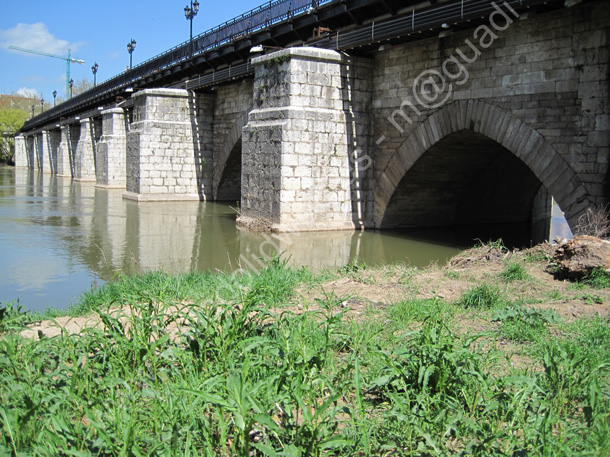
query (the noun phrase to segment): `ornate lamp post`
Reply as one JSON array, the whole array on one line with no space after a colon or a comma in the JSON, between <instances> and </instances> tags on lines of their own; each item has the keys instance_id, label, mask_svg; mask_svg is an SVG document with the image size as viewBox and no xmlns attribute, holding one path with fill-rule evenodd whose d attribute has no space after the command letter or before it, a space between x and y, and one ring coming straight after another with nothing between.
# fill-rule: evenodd
<instances>
[{"instance_id":1,"label":"ornate lamp post","mask_svg":"<svg viewBox=\"0 0 610 457\"><path fill-rule=\"evenodd\" d=\"M193 18L197 15L199 8L199 2L196 0L194 2L191 0L191 6L185 6L184 10L186 19L190 21L190 56L193 52L193 45L192 41L193 37Z\"/></svg>"},{"instance_id":2,"label":"ornate lamp post","mask_svg":"<svg viewBox=\"0 0 610 457\"><path fill-rule=\"evenodd\" d=\"M57 92L55 89L52 94L54 99L54 105L53 105L55 108L56 104L56 100Z\"/></svg>"},{"instance_id":3,"label":"ornate lamp post","mask_svg":"<svg viewBox=\"0 0 610 457\"><path fill-rule=\"evenodd\" d=\"M129 68L131 71L132 67L132 54L135 49L136 45L136 41L132 38L130 42L127 45L127 49L130 56L130 63Z\"/></svg>"},{"instance_id":4,"label":"ornate lamp post","mask_svg":"<svg viewBox=\"0 0 610 457\"><path fill-rule=\"evenodd\" d=\"M32 114L32 118L34 117L35 109L35 105L33 105L31 106Z\"/></svg>"},{"instance_id":5,"label":"ornate lamp post","mask_svg":"<svg viewBox=\"0 0 610 457\"><path fill-rule=\"evenodd\" d=\"M99 67L97 63L94 63L94 64L91 68L94 78L94 87L96 87L96 75Z\"/></svg>"},{"instance_id":6,"label":"ornate lamp post","mask_svg":"<svg viewBox=\"0 0 610 457\"><path fill-rule=\"evenodd\" d=\"M70 98L72 98L73 92L73 86L74 82L72 78L69 82L70 92Z\"/></svg>"},{"instance_id":7,"label":"ornate lamp post","mask_svg":"<svg viewBox=\"0 0 610 457\"><path fill-rule=\"evenodd\" d=\"M44 104L45 102L43 97L42 96L40 101L41 107L41 114L44 110Z\"/></svg>"}]
</instances>

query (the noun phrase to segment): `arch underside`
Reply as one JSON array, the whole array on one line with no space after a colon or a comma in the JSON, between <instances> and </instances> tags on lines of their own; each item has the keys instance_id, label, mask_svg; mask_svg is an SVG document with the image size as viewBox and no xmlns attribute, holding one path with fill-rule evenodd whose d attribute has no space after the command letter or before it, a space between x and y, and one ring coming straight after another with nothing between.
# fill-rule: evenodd
<instances>
[{"instance_id":1,"label":"arch underside","mask_svg":"<svg viewBox=\"0 0 610 457\"><path fill-rule=\"evenodd\" d=\"M532 225L533 210L536 196L543 186L531 170L502 146L480 134L469 130L464 130L450 135L437 143L419 158L401 180L389 202L382 223L382 228L429 227L465 227L462 231L467 238L469 234L480 237L490 236L494 233L520 233L515 238L526 237ZM467 231L466 226L478 227Z\"/></svg>"},{"instance_id":2,"label":"arch underside","mask_svg":"<svg viewBox=\"0 0 610 457\"><path fill-rule=\"evenodd\" d=\"M247 111L239 115L234 121L232 126L225 138L223 144L215 154L213 182L213 192L215 201L233 201L240 200L241 196L241 159L242 137L242 130L247 122Z\"/></svg>"},{"instance_id":3,"label":"arch underside","mask_svg":"<svg viewBox=\"0 0 610 457\"><path fill-rule=\"evenodd\" d=\"M412 131L394 154L376 183L375 192L376 202L375 225L382 228L409 227L459 226L469 224L531 224L535 207L544 193L553 196L564 211L571 226L590 204L585 187L569 165L542 136L506 111L483 101L471 100L451 103L426 118Z\"/></svg>"},{"instance_id":4,"label":"arch underside","mask_svg":"<svg viewBox=\"0 0 610 457\"><path fill-rule=\"evenodd\" d=\"M233 202L241 200L241 162L242 140L240 137L239 139L232 149L227 159L221 176L217 186L215 201L229 201Z\"/></svg>"}]
</instances>

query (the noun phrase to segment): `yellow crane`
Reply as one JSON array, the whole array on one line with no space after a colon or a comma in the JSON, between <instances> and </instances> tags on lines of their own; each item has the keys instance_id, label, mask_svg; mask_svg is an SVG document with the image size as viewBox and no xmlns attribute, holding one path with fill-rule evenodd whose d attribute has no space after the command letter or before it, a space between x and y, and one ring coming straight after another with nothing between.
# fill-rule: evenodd
<instances>
[{"instance_id":1,"label":"yellow crane","mask_svg":"<svg viewBox=\"0 0 610 457\"><path fill-rule=\"evenodd\" d=\"M15 46L10 45L9 49L45 56L57 58L66 61L66 99L68 99L70 94L70 67L71 63L85 64L85 61L81 59L71 58L71 49L68 49L68 53L67 57L43 52L39 51L22 48Z\"/></svg>"}]
</instances>

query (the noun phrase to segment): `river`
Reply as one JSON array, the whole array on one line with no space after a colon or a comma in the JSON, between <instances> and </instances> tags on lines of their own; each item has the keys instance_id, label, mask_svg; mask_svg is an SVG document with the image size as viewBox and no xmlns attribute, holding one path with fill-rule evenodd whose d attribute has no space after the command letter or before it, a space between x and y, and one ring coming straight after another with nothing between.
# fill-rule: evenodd
<instances>
[{"instance_id":1,"label":"river","mask_svg":"<svg viewBox=\"0 0 610 457\"><path fill-rule=\"evenodd\" d=\"M456 245L422 241L398 232L383 231L323 232L284 234L248 233L235 228L236 213L231 204L204 202L152 202L140 203L122 199L123 190L97 188L94 183L75 182L71 179L29 170L0 167L0 302L4 304L17 300L24 309L42 311L48 307L64 309L77 300L82 293L109 280L119 272L130 275L153 270L163 270L170 273L211 270L233 271L241 267L258 271L267 259L280 252L295 266L305 265L313 269L336 268L356 260L369 265L396 262L406 262L415 266L425 266L432 262L443 263L460 250Z\"/></svg>"}]
</instances>

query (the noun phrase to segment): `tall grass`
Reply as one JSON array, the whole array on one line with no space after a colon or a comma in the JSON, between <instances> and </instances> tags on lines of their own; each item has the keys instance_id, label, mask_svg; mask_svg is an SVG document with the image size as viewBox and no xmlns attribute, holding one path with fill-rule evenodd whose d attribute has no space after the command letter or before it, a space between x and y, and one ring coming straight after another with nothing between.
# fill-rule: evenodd
<instances>
[{"instance_id":1,"label":"tall grass","mask_svg":"<svg viewBox=\"0 0 610 457\"><path fill-rule=\"evenodd\" d=\"M123 308L98 308L101 325L73 335L65 334L52 338L28 339L19 334L24 322L7 319L0 340L0 455L79 456L250 456L461 455L494 456L608 455L610 448L610 384L605 350L610 350L610 330L603 318L562 326L563 340L548 335L538 342L540 371L498 371L499 354L485 334L458 335L449 326L451 314L444 312L440 301L409 303L386 310L373 323L349 320L340 296L324 295L312 309L298 314L276 305L286 302L307 273L288 269L283 261L273 261L258 275L232 277L234 288L210 276L186 276L174 282L160 274L122 293L109 291L106 304L123 304ZM181 301L180 281L191 297L201 292L201 301ZM401 315L401 323L386 322ZM587 348L587 340L594 342L595 349Z\"/></svg>"}]
</instances>

